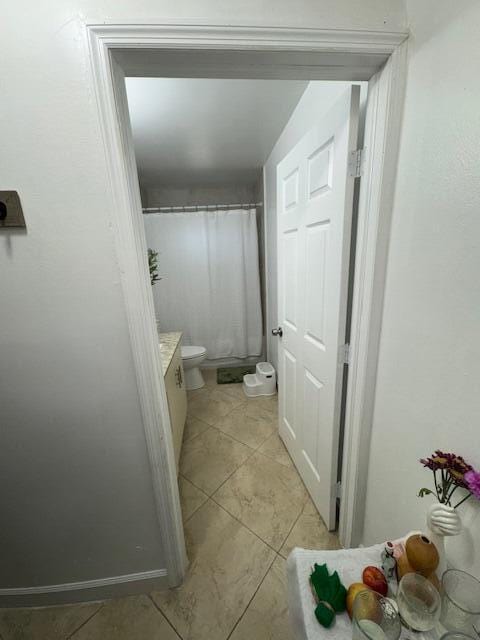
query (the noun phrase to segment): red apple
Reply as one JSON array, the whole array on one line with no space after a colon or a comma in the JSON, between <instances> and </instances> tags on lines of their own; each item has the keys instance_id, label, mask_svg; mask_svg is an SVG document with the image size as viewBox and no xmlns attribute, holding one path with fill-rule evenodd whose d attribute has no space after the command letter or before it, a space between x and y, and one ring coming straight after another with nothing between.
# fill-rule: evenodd
<instances>
[{"instance_id":1,"label":"red apple","mask_svg":"<svg viewBox=\"0 0 480 640\"><path fill-rule=\"evenodd\" d=\"M386 596L388 591L388 585L385 577L381 570L374 566L367 566L364 570L362 576L362 582L373 590L379 593L383 596Z\"/></svg>"}]
</instances>

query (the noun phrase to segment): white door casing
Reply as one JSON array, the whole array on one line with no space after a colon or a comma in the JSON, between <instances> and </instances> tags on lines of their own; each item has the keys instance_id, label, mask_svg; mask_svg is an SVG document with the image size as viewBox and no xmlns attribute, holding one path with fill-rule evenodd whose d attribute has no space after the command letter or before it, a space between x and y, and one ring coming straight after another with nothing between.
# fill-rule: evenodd
<instances>
[{"instance_id":1,"label":"white door casing","mask_svg":"<svg viewBox=\"0 0 480 640\"><path fill-rule=\"evenodd\" d=\"M171 438L167 403L162 379L158 383L159 357L155 347L154 322L145 311L145 303L139 304L139 291L148 304L151 289L140 266L144 261L144 243L142 227L138 222L140 200L138 190L130 188L136 178L133 149L123 149L122 131L129 128L122 80L113 71L112 58L117 59L125 75L145 75L144 60L155 63L147 75L181 77L182 69L177 65L167 73L168 62L159 54L180 50L190 58L182 73L188 77L239 77L284 78L316 80L369 80L378 70L380 92L374 105L370 98L367 113L371 111L370 136L366 136L366 145L372 151L367 160L360 205L352 320L352 343L347 403L340 528L340 538L345 547L361 542L363 503L363 481L368 459L368 446L376 376L376 367L391 214L406 80L408 33L363 30L254 27L203 24L193 21L153 23L149 20L132 24L96 19L85 21L99 121L109 173L108 189L111 196L112 227L129 325L147 446L152 467L152 476L162 540L166 550L166 580L171 585L180 583L186 569L185 546L172 446L166 446ZM0 590L0 600L22 606L35 605L60 602L58 592L69 594L68 585L47 585L23 589ZM206 49L220 51L231 58L229 63L197 70L199 60ZM119 57L130 52L143 56L136 73ZM241 60L246 51L255 51L259 62L244 69ZM101 599L102 595L91 583L79 599ZM308 52L303 64L291 64L290 53ZM117 581L129 589L127 578L117 577ZM53 599L48 595L53 589L58 593ZM365 54L372 63L365 67ZM135 246L138 256L131 257ZM152 50L159 55L153 61Z\"/></svg>"},{"instance_id":2,"label":"white door casing","mask_svg":"<svg viewBox=\"0 0 480 640\"><path fill-rule=\"evenodd\" d=\"M181 582L187 566L179 500L167 404L163 382L158 375L161 367L152 312L146 311L152 291L145 271L138 185L133 189L136 172L131 141L123 148L122 135L129 129L123 80L114 70L112 59L131 51L156 65L147 75L179 77L248 77L320 80L368 80L377 72L375 101L369 100L373 93L370 85L367 113L366 145L369 149L359 207L359 224L353 305L349 385L347 402L340 538L344 546L356 546L361 540L365 471L367 466L388 245L407 70L408 32L336 28L329 29L245 26L206 24L195 19L157 23L147 19L131 23L96 17L85 21L85 34L91 62L90 73L85 69L85 79L91 78L108 171L111 225L124 297L144 425L146 444L151 462L153 487L158 510L159 532L166 550L166 568L127 576L107 576L88 582L4 588L0 589L0 605L5 606L41 606L83 600L97 600L136 592L132 586L137 578L146 586L146 579L155 578L155 589L161 574L165 584L176 585ZM261 63L247 67L233 59L214 68L197 70L202 53L215 49L230 57L250 51L263 58ZM191 55L188 64L166 70L167 61L152 58L152 54L172 50ZM307 52L310 57L303 65L291 63L288 53ZM146 75L142 62L135 74L131 68L127 75ZM372 63L365 67L366 54Z\"/></svg>"},{"instance_id":3,"label":"white door casing","mask_svg":"<svg viewBox=\"0 0 480 640\"><path fill-rule=\"evenodd\" d=\"M279 298L279 323L283 331L279 346L279 431L315 504L330 530L336 526L336 486L344 349L354 178L349 173L349 157L357 147L360 87L353 85L319 122L302 138L277 167L277 203Z\"/></svg>"}]
</instances>

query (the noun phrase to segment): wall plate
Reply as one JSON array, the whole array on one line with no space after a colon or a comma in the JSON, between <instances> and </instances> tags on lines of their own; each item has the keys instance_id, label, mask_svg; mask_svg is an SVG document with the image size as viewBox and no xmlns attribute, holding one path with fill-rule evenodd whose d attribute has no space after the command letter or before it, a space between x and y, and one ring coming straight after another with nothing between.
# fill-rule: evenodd
<instances>
[{"instance_id":1,"label":"wall plate","mask_svg":"<svg viewBox=\"0 0 480 640\"><path fill-rule=\"evenodd\" d=\"M17 191L0 191L0 229L8 227L26 228L26 225L20 200L19 196Z\"/></svg>"}]
</instances>

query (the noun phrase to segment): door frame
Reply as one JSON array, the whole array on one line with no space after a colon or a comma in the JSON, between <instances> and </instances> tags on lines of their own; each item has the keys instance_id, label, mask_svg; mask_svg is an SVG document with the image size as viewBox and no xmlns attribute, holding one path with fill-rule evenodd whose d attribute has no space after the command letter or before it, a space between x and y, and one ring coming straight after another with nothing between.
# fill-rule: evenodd
<instances>
[{"instance_id":1,"label":"door frame","mask_svg":"<svg viewBox=\"0 0 480 640\"><path fill-rule=\"evenodd\" d=\"M360 79L359 70L368 54L389 56L386 63L369 84L365 147L369 149L360 197L352 320L352 330L345 430L341 512L339 532L341 542L348 547L360 543L371 430L384 285L406 73L406 33L331 29L327 30L194 24L86 23L86 33L91 59L94 88L109 174L109 189L112 206L110 215L125 303L161 537L165 552L168 583L173 587L183 582L187 561L168 409L159 353L152 294L146 263L146 243L141 214L141 200L124 83L124 72L112 55L120 49L180 49L195 53L204 50L268 52L271 67L278 74L284 67L286 77L292 77L292 66L285 63L285 52L309 52L318 56L315 79L345 79L351 71L351 80ZM282 56L282 61L273 62L277 54ZM337 59L340 66L331 65Z\"/></svg>"}]
</instances>

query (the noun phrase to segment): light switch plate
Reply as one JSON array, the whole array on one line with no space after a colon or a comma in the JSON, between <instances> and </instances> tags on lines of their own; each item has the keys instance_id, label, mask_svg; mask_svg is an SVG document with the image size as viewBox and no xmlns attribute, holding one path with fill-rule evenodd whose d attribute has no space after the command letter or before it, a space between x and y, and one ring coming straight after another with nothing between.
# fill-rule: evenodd
<instances>
[{"instance_id":1,"label":"light switch plate","mask_svg":"<svg viewBox=\"0 0 480 640\"><path fill-rule=\"evenodd\" d=\"M26 228L26 226L20 199L17 191L0 191L0 229L9 227Z\"/></svg>"}]
</instances>

